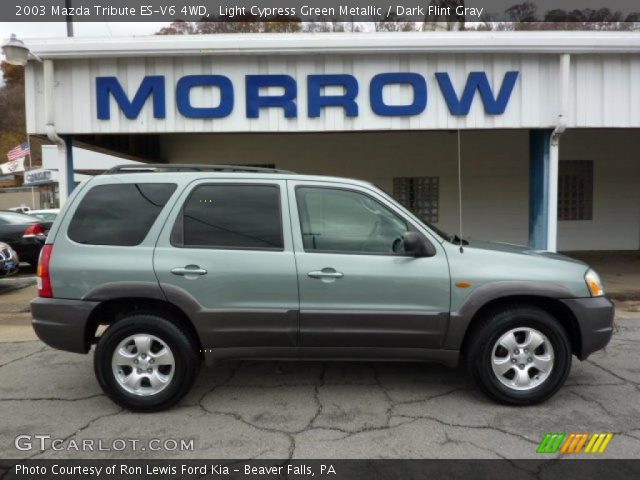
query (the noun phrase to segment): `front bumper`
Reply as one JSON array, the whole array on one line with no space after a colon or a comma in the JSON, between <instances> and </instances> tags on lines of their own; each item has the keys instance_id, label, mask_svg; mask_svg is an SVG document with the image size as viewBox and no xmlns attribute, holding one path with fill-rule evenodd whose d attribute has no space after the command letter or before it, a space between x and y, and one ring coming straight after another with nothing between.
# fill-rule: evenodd
<instances>
[{"instance_id":1,"label":"front bumper","mask_svg":"<svg viewBox=\"0 0 640 480\"><path fill-rule=\"evenodd\" d=\"M46 344L56 349L79 353L87 353L90 347L90 339L87 333L87 326L90 314L98 302L49 298L36 298L30 302L32 317L32 325L38 337Z\"/></svg>"},{"instance_id":2,"label":"front bumper","mask_svg":"<svg viewBox=\"0 0 640 480\"><path fill-rule=\"evenodd\" d=\"M605 297L595 297L591 298L567 299L561 300L572 312L578 323L580 339L580 346L577 355L580 360L586 359L590 354L603 348L609 343L613 332L613 322L615 309L612 301Z\"/></svg>"}]
</instances>

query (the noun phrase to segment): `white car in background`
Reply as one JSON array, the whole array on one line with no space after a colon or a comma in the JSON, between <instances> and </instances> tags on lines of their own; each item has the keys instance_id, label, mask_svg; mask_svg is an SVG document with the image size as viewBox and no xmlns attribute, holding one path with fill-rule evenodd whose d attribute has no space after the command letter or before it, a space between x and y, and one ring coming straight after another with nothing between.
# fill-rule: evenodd
<instances>
[{"instance_id":1,"label":"white car in background","mask_svg":"<svg viewBox=\"0 0 640 480\"><path fill-rule=\"evenodd\" d=\"M28 215L35 216L41 220L48 222L54 222L57 217L61 209L42 209L40 210L31 210L24 212Z\"/></svg>"},{"instance_id":2,"label":"white car in background","mask_svg":"<svg viewBox=\"0 0 640 480\"><path fill-rule=\"evenodd\" d=\"M20 213L28 213L31 209L29 206L23 205L22 206L9 208L8 210Z\"/></svg>"}]
</instances>

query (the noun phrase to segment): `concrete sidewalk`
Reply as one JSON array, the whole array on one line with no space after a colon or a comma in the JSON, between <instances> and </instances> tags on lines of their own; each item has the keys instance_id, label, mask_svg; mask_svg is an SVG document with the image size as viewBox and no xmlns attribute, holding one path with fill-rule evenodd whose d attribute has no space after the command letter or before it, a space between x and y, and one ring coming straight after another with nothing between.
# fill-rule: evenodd
<instances>
[{"instance_id":1,"label":"concrete sidewalk","mask_svg":"<svg viewBox=\"0 0 640 480\"><path fill-rule=\"evenodd\" d=\"M2 279L5 283L3 291L5 293L0 294L0 342L16 342L38 340L31 326L31 316L29 306L30 300L37 296L37 292L34 277L16 277L12 278Z\"/></svg>"}]
</instances>

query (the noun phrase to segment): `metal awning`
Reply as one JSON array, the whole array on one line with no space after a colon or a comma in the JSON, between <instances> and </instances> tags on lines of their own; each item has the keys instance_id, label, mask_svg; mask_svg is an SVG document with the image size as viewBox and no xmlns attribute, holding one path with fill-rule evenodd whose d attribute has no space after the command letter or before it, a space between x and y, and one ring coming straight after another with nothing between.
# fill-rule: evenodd
<instances>
[{"instance_id":1,"label":"metal awning","mask_svg":"<svg viewBox=\"0 0 640 480\"><path fill-rule=\"evenodd\" d=\"M75 58L150 57L181 55L218 55L365 54L425 52L423 53L521 53L526 54L579 53L640 53L640 32L616 32L558 31L524 32L462 31L458 32L410 32L308 33L230 34L200 35L143 36L103 38L65 38L24 40L30 50L42 58L54 59Z\"/></svg>"}]
</instances>

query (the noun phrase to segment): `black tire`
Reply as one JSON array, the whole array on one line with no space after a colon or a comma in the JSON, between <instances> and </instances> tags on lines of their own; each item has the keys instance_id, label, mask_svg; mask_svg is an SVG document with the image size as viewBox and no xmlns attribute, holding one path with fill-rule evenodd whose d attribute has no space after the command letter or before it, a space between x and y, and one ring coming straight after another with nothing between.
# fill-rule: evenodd
<instances>
[{"instance_id":1,"label":"black tire","mask_svg":"<svg viewBox=\"0 0 640 480\"><path fill-rule=\"evenodd\" d=\"M572 355L571 345L567 333L558 320L545 310L532 306L513 306L492 312L485 317L479 326L470 333L471 337L465 352L467 367L478 386L487 396L500 403L517 406L531 405L543 402L551 397L562 387L571 369ZM534 329L546 336L552 346L554 355L553 366L547 378L540 384L528 390L517 390L504 385L494 373L492 366L493 347L504 334L514 329L527 327Z\"/></svg>"},{"instance_id":2,"label":"black tire","mask_svg":"<svg viewBox=\"0 0 640 480\"><path fill-rule=\"evenodd\" d=\"M107 396L120 405L132 411L149 412L164 410L175 404L188 392L196 377L199 369L201 359L196 341L189 331L162 317L151 313L144 313L130 315L120 320L107 329L100 339L95 350L94 359L94 369L98 382ZM175 368L172 378L164 389L152 395L142 396L127 392L118 382L111 366L113 354L120 343L128 337L137 334L147 334L152 335L163 341L170 349L175 361Z\"/></svg>"}]
</instances>

